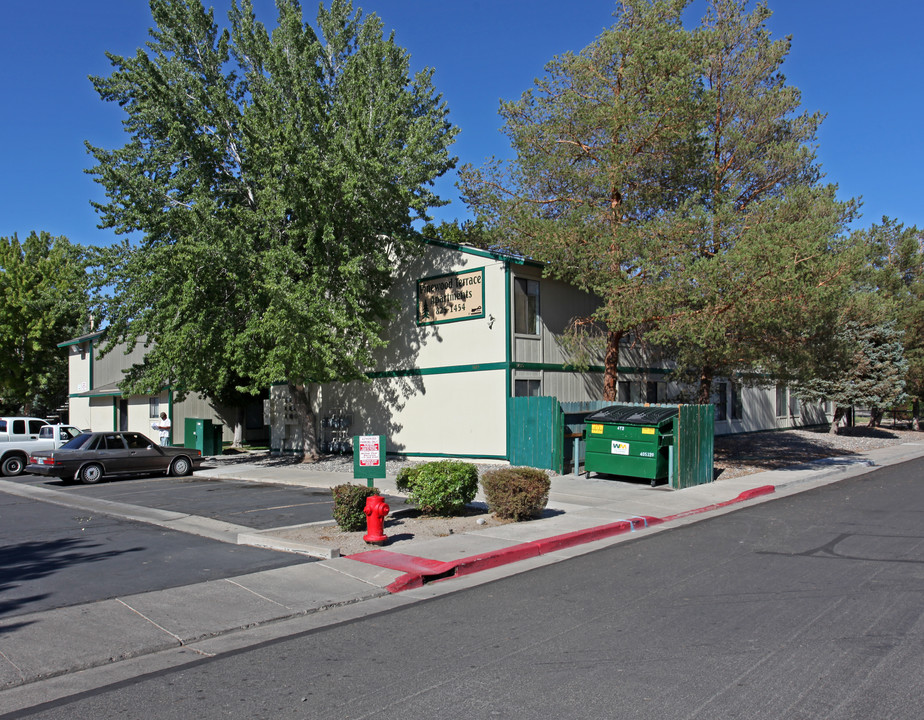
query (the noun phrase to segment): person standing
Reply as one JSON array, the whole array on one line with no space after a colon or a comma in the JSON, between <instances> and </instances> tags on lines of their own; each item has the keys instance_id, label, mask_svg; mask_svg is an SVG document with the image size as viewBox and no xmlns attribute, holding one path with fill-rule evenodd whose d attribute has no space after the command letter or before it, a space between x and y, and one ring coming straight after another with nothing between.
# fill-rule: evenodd
<instances>
[{"instance_id":1,"label":"person standing","mask_svg":"<svg viewBox=\"0 0 924 720\"><path fill-rule=\"evenodd\" d=\"M160 412L160 421L156 428L160 431L160 445L165 446L169 445L171 427L172 427L171 421L165 412Z\"/></svg>"}]
</instances>

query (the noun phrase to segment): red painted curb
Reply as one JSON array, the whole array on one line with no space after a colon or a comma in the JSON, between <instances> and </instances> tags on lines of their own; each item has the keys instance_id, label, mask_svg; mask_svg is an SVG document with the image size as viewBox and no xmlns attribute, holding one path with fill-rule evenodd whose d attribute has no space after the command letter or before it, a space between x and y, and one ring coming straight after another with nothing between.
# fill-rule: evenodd
<instances>
[{"instance_id":1,"label":"red painted curb","mask_svg":"<svg viewBox=\"0 0 924 720\"><path fill-rule=\"evenodd\" d=\"M454 561L445 562L378 549L346 556L351 559L389 569L406 571L385 589L391 594L422 587L425 583L470 574L621 534L721 508L775 492L775 486L767 485L742 492L734 499L661 518L650 516L637 516L629 519L528 542Z\"/></svg>"},{"instance_id":2,"label":"red painted curb","mask_svg":"<svg viewBox=\"0 0 924 720\"><path fill-rule=\"evenodd\" d=\"M665 517L663 521L670 521L698 514L725 507L762 496L775 493L775 486L768 485L744 491L735 498L727 501L679 513Z\"/></svg>"}]
</instances>

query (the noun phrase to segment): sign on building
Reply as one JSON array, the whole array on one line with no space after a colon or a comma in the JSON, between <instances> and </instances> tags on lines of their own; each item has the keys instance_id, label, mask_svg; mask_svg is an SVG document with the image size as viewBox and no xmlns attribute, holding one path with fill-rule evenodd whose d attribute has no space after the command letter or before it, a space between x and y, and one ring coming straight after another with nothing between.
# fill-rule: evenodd
<instances>
[{"instance_id":1,"label":"sign on building","mask_svg":"<svg viewBox=\"0 0 924 720\"><path fill-rule=\"evenodd\" d=\"M485 317L484 298L484 267L480 268L421 279L417 282L417 324L430 324L472 319Z\"/></svg>"}]
</instances>

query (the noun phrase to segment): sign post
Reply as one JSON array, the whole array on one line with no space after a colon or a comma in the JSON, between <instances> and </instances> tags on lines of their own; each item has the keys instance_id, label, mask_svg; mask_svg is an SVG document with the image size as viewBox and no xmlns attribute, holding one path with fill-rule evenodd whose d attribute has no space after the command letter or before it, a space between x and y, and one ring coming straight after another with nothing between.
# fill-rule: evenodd
<instances>
[{"instance_id":1,"label":"sign post","mask_svg":"<svg viewBox=\"0 0 924 720\"><path fill-rule=\"evenodd\" d=\"M384 435L353 436L354 479L366 479L368 488L374 487L373 480L377 478L385 479L386 475L386 439Z\"/></svg>"}]
</instances>

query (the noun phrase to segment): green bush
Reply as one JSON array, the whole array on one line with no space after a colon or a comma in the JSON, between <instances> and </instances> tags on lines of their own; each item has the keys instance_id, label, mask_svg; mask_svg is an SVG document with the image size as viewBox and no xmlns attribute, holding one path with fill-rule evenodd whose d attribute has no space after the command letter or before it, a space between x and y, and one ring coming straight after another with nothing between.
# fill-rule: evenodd
<instances>
[{"instance_id":1,"label":"green bush","mask_svg":"<svg viewBox=\"0 0 924 720\"><path fill-rule=\"evenodd\" d=\"M412 502L425 514L444 516L458 515L464 512L465 506L473 501L478 489L478 470L474 464L456 461L437 461L422 464L399 473L398 485L399 489L406 489Z\"/></svg>"},{"instance_id":2,"label":"green bush","mask_svg":"<svg viewBox=\"0 0 924 720\"><path fill-rule=\"evenodd\" d=\"M366 529L366 517L364 512L366 500L369 496L380 494L378 489L365 486L349 484L341 484L332 488L333 502L333 517L337 524L342 530L352 532Z\"/></svg>"},{"instance_id":3,"label":"green bush","mask_svg":"<svg viewBox=\"0 0 924 720\"><path fill-rule=\"evenodd\" d=\"M418 475L420 470L420 466L414 466L412 467L403 467L398 473L396 479L396 485L398 490L402 492L410 492Z\"/></svg>"},{"instance_id":4,"label":"green bush","mask_svg":"<svg viewBox=\"0 0 924 720\"><path fill-rule=\"evenodd\" d=\"M504 468L486 472L482 479L482 486L489 508L497 517L519 521L538 516L547 503L551 483L547 472L534 468L520 467L518 468Z\"/></svg>"}]
</instances>

